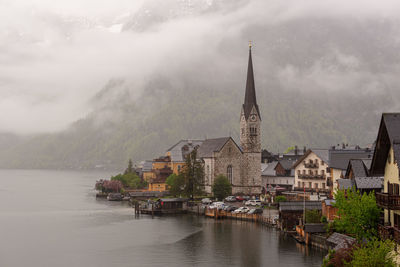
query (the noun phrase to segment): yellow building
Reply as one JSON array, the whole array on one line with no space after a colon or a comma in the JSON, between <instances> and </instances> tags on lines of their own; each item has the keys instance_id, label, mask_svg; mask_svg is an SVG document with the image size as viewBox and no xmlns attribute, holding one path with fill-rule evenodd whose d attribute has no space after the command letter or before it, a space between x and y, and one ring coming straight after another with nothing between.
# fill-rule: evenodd
<instances>
[{"instance_id":1,"label":"yellow building","mask_svg":"<svg viewBox=\"0 0 400 267\"><path fill-rule=\"evenodd\" d=\"M168 176L172 174L172 170L168 167L164 168L156 169L153 170L154 176L156 178L154 178L149 181L148 190L149 191L157 191L162 192L168 190L168 186L166 183Z\"/></svg>"},{"instance_id":2,"label":"yellow building","mask_svg":"<svg viewBox=\"0 0 400 267\"><path fill-rule=\"evenodd\" d=\"M377 204L384 209L384 224L379 226L379 232L382 238L392 238L398 243L400 243L400 182L399 171L400 149L400 113L384 113L381 120L374 154L371 165L370 175L375 176L384 176L384 188L383 193L376 193Z\"/></svg>"}]
</instances>

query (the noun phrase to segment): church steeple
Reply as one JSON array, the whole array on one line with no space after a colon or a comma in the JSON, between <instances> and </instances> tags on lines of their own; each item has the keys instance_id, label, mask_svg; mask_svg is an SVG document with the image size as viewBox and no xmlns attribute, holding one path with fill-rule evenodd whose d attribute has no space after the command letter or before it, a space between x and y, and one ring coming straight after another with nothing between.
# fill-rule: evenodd
<instances>
[{"instance_id":1,"label":"church steeple","mask_svg":"<svg viewBox=\"0 0 400 267\"><path fill-rule=\"evenodd\" d=\"M250 41L249 44L249 56L248 65L247 78L246 85L245 98L243 106L244 114L247 121L253 107L254 106L257 112L258 117L261 119L261 118L259 110L256 99L255 85L254 80L253 66L252 61L252 56L251 51L252 45Z\"/></svg>"}]
</instances>

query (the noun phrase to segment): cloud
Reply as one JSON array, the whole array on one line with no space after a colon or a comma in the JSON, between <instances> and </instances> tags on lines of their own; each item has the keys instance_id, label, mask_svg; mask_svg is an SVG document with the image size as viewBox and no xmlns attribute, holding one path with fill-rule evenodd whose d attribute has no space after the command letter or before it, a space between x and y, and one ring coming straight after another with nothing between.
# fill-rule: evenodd
<instances>
[{"instance_id":1,"label":"cloud","mask_svg":"<svg viewBox=\"0 0 400 267\"><path fill-rule=\"evenodd\" d=\"M227 10L220 8L213 12L202 12L184 16L176 16L161 22L147 31L118 31L142 9L158 3L157 1L106 0L62 0L18 0L8 1L0 0L0 131L9 131L23 133L58 131L91 111L88 101L111 79L117 77L125 77L132 81L142 81L135 85L134 96L139 94L143 84L155 73L160 72L166 75L173 75L176 70L189 67L204 58L209 58L213 55L235 62L235 58L230 58L229 51L225 55L220 45L223 41L243 37L243 31L250 25L279 25L298 18L328 17L340 19L344 16L353 17L360 20L380 17L396 20L400 10L399 1L341 1L255 0L248 2L238 1L238 7ZM329 87L329 83L337 83L340 75L349 80L343 87L349 86L363 74L359 69L362 64L359 57L339 50L331 50L328 56L335 63L327 66L319 59L307 70L293 64L288 64L276 70L277 76L286 87L298 86L302 88L311 85ZM328 68L336 65L348 70L333 70ZM255 35L249 34L246 38L250 39ZM213 62L222 66L225 62ZM169 1L175 4L180 1ZM214 2L209 0L205 4ZM222 0L213 0L217 3Z\"/></svg>"}]
</instances>

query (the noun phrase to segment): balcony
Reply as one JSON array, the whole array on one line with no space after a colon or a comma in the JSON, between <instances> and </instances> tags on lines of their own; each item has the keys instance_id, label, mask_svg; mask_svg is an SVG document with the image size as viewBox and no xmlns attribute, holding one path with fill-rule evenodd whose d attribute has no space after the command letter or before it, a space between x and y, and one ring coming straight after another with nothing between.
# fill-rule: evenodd
<instances>
[{"instance_id":1,"label":"balcony","mask_svg":"<svg viewBox=\"0 0 400 267\"><path fill-rule=\"evenodd\" d=\"M308 174L298 174L298 178L301 179L313 179L322 180L326 178L325 175Z\"/></svg>"},{"instance_id":2,"label":"balcony","mask_svg":"<svg viewBox=\"0 0 400 267\"><path fill-rule=\"evenodd\" d=\"M306 187L305 190L307 192L314 192L325 193L329 193L329 189L327 188L310 188ZM304 188L302 187L294 187L294 191L304 191Z\"/></svg>"},{"instance_id":3,"label":"balcony","mask_svg":"<svg viewBox=\"0 0 400 267\"><path fill-rule=\"evenodd\" d=\"M378 224L378 232L381 239L386 240L386 239L390 239L394 241L398 244L400 244L400 231L397 227L387 226L380 224Z\"/></svg>"},{"instance_id":4,"label":"balcony","mask_svg":"<svg viewBox=\"0 0 400 267\"><path fill-rule=\"evenodd\" d=\"M304 162L304 166L307 168L319 168L319 164L317 163L311 162L307 162L309 163Z\"/></svg>"},{"instance_id":5,"label":"balcony","mask_svg":"<svg viewBox=\"0 0 400 267\"><path fill-rule=\"evenodd\" d=\"M385 209L396 210L400 210L400 196L398 195L391 195L387 193L376 193L376 201L378 206Z\"/></svg>"}]
</instances>

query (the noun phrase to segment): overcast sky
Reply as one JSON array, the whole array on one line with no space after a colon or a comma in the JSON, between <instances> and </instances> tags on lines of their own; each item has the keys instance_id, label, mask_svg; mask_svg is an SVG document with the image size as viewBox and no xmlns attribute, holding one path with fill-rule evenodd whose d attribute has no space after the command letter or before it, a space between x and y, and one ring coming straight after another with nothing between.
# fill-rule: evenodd
<instances>
[{"instance_id":1,"label":"overcast sky","mask_svg":"<svg viewBox=\"0 0 400 267\"><path fill-rule=\"evenodd\" d=\"M361 21L376 18L396 20L400 19L400 1L352 0L304 0L265 0L243 1L239 9L226 11L222 10L210 15L198 15L181 18L165 23L154 29L142 32L127 31L121 32L123 25L131 19L144 4L144 0L111 0L107 1L93 0L0 0L0 130L18 133L31 133L61 130L77 119L83 117L91 111L88 101L113 77L126 77L138 81L144 80L152 73L163 70L162 60L171 60L171 54L177 62L171 62L172 68L178 68L181 62L193 57L199 58L205 50L215 49L221 37L237 34L247 23L265 23L273 25L301 17L331 17L339 20L344 16L353 16ZM297 79L295 70L288 68L281 73L287 78ZM172 4L179 0L148 0L147 3ZM357 64L356 60L351 57L343 58L347 64ZM213 0L197 0L208 4Z\"/></svg>"}]
</instances>

